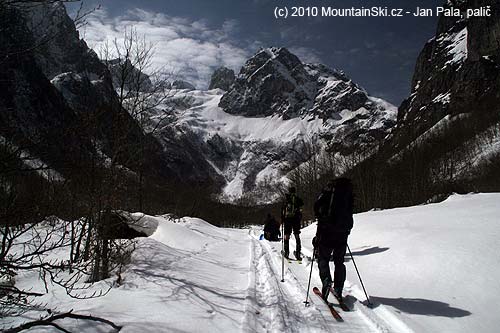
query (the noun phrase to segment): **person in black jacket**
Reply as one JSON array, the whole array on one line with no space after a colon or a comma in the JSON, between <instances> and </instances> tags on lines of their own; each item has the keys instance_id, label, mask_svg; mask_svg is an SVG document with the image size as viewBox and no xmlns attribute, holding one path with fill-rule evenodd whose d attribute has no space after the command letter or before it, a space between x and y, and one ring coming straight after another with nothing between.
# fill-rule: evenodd
<instances>
[{"instance_id":1,"label":"person in black jacket","mask_svg":"<svg viewBox=\"0 0 500 333\"><path fill-rule=\"evenodd\" d=\"M284 256L289 259L289 242L290 236L293 230L296 241L296 250L293 252L297 260L301 260L301 246L300 233L302 214L303 200L296 195L296 188L292 186L289 190L289 192L285 197L282 208L281 212L282 216L281 217L284 224Z\"/></svg>"},{"instance_id":2,"label":"person in black jacket","mask_svg":"<svg viewBox=\"0 0 500 333\"><path fill-rule=\"evenodd\" d=\"M322 283L322 294L324 299L327 300L333 282L333 293L341 300L343 287L346 277L346 271L344 263L344 257L346 252L348 236L353 226L353 197L352 184L350 180L346 178L339 178L332 182L329 182L316 201L314 207L315 215L318 221L318 225L316 235L313 239L313 245L317 255L318 260L319 272ZM333 281L331 277L329 263L331 256L333 259L335 268Z\"/></svg>"},{"instance_id":3,"label":"person in black jacket","mask_svg":"<svg viewBox=\"0 0 500 333\"><path fill-rule=\"evenodd\" d=\"M267 214L266 221L265 219L264 233L264 237L266 240L273 241L279 241L280 234L280 224L276 220L271 214Z\"/></svg>"}]
</instances>

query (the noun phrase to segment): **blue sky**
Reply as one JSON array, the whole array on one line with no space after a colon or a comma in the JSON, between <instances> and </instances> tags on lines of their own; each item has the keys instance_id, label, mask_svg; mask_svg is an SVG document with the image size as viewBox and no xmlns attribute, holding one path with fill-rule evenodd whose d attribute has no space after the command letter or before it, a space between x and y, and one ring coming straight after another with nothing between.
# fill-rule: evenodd
<instances>
[{"instance_id":1,"label":"blue sky","mask_svg":"<svg viewBox=\"0 0 500 333\"><path fill-rule=\"evenodd\" d=\"M96 48L106 39L119 38L125 28L133 26L155 45L156 53L154 61L160 65L167 66L175 75L191 81L199 88L206 88L211 72L217 67L223 65L238 71L244 61L261 47L276 46L287 47L304 61L323 63L331 67L343 70L357 83L366 89L371 95L384 98L397 105L409 94L410 84L417 56L427 40L433 37L437 22L437 17L419 18L408 17L400 18L289 18L285 20L275 20L273 13L275 6L303 6L364 7L378 6L401 7L411 10L417 7L433 8L444 2L440 0L290 0L180 0L119 1L105 0L98 2L85 2L86 8L100 3L101 9L89 18L89 23L82 32L89 45Z\"/></svg>"}]
</instances>

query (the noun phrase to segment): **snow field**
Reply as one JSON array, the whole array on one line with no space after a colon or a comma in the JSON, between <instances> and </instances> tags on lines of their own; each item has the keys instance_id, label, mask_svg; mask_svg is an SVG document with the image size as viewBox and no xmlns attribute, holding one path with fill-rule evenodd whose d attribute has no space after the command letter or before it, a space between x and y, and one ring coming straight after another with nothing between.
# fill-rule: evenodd
<instances>
[{"instance_id":1,"label":"snow field","mask_svg":"<svg viewBox=\"0 0 500 333\"><path fill-rule=\"evenodd\" d=\"M347 281L344 290L344 294L350 295L345 301L353 311L345 312L340 309L333 297L329 297L329 301L334 303L337 310L344 320L344 322L338 323L332 316L327 308L323 303L312 291L313 286L320 288L321 284L316 260L315 259L311 279L311 284L309 295L310 307L306 308L314 311L320 313L326 325L324 328L317 327L317 332L412 332L399 319L390 317L386 318L383 311L375 313L364 305L360 304L365 298L363 293L352 293L356 288ZM303 300L305 301L307 290L307 286L311 267L312 251L312 246L309 246L311 238L306 235L301 235L303 250L304 257L301 265L294 261L289 263L285 260L285 284L291 284L295 286L294 294L295 292L299 299L298 306L304 308ZM277 258L281 277L281 262L280 257L281 243L268 243L269 251L273 252ZM292 237L290 244L290 250L295 249L295 243ZM333 262L330 267L333 276ZM314 226L314 234L316 229Z\"/></svg>"},{"instance_id":2,"label":"snow field","mask_svg":"<svg viewBox=\"0 0 500 333\"><path fill-rule=\"evenodd\" d=\"M199 141L207 141L216 135L241 148L241 152L221 169L214 167L215 172L223 176L226 182L221 194L221 200L230 202L240 198L244 195L244 184L255 172L258 176L250 181L257 184L271 174L273 182L279 183L286 182L286 174L290 168L289 164L294 165L297 155L294 151L302 140L306 142L315 142L321 146L325 144L319 137L323 132L342 137L352 126L353 121L366 130L376 130L384 127L388 121L393 121L397 113L397 108L384 100L369 96L370 104L377 105L377 116L364 107L354 110L343 110L330 119L323 119L312 114L304 118L299 117L285 120L277 115L262 117L247 117L230 114L225 112L218 106L223 93L219 88L208 91L177 91L176 98L182 99L183 96L193 101L189 108L178 112L175 126L181 133L192 133ZM216 165L212 157L204 156L211 165ZM330 84L342 82L332 78ZM342 99L342 94L335 98ZM323 88L328 92L329 86Z\"/></svg>"},{"instance_id":3,"label":"snow field","mask_svg":"<svg viewBox=\"0 0 500 333\"><path fill-rule=\"evenodd\" d=\"M367 290L375 307L369 310L350 257L346 256L348 278L344 290L346 303L354 310L349 312L339 311L345 322L336 322L320 299L311 292L309 308L304 305L312 253L311 240L317 230L315 224L303 229L301 235L304 258L302 264L285 261L285 282L281 283L281 242L258 241L262 227L239 230L217 228L200 219L188 218L173 220L167 217L132 214L141 218L138 223L152 236L138 240L130 265L122 275L123 281L103 297L86 300L71 299L58 287L49 285L49 292L39 300L57 312L72 309L77 313L103 317L123 326L122 332L409 332L496 332L500 322L496 310L499 306L500 228L498 224L500 193L469 195L455 195L441 203L357 214L349 243ZM80 332L106 332L109 327L79 320L67 320L58 322L67 329ZM16 285L36 292L44 292L36 272L27 272L16 276ZM33 310L21 318L2 318L0 329L18 324L23 320L36 319L42 314ZM321 286L316 262L314 263L311 286ZM93 289L106 288L117 279L113 277L95 285ZM57 332L54 328L45 327L30 330L34 332ZM53 255L65 257L62 250ZM293 237L289 249L295 249Z\"/></svg>"},{"instance_id":4,"label":"snow field","mask_svg":"<svg viewBox=\"0 0 500 333\"><path fill-rule=\"evenodd\" d=\"M139 239L130 264L122 275L123 283L119 286L115 285L107 295L99 298L78 301L67 296L64 290L51 285L48 293L39 300L56 311L74 309L75 313L90 314L108 319L124 327L121 332L233 332L242 331L241 323L245 308L245 297L247 292L250 257L248 232L244 230L219 229L201 220L187 218L176 222L167 218L146 216L145 221L157 220L158 227L150 238ZM34 287L33 291L41 291L43 288L36 273L22 277L19 282L19 286ZM76 332L97 332L96 325L80 321L68 320L68 325ZM8 318L0 324L12 326L21 320L36 319L41 313L34 311L21 318ZM35 332L57 332L54 328L43 327L31 330ZM104 287L114 282L115 276L98 284L94 287ZM102 332L107 332L108 327L102 325Z\"/></svg>"},{"instance_id":5,"label":"snow field","mask_svg":"<svg viewBox=\"0 0 500 333\"><path fill-rule=\"evenodd\" d=\"M416 332L498 332L500 319L496 310L500 305L500 286L498 282L500 278L500 226L498 218L500 214L500 193L454 195L441 203L356 214L354 227L350 240L351 247L365 283L374 303L382 305ZM348 281L358 281L353 267L348 263Z\"/></svg>"}]
</instances>

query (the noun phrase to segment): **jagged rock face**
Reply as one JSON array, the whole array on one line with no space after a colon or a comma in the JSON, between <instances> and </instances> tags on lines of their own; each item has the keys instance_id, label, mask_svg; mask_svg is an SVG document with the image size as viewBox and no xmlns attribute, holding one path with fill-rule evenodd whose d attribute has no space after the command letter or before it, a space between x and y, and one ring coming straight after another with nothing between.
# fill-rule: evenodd
<instances>
[{"instance_id":1,"label":"jagged rock face","mask_svg":"<svg viewBox=\"0 0 500 333\"><path fill-rule=\"evenodd\" d=\"M145 157L141 169L147 179L185 183L194 182L211 186L214 178L207 163L194 148L190 142L170 132L161 141L145 133L136 121L122 107L114 90L110 73L106 65L100 61L95 53L80 39L73 23L66 13L63 5L59 3L38 5L28 8L6 7L0 2L0 14L6 34L0 34L0 57L5 60L0 67L0 134L3 141L17 145L30 147L30 153L66 176L72 171L82 169L95 156L104 161L112 159L133 172L138 170L137 152L141 143L145 146ZM40 43L41 47L31 48Z\"/></svg>"},{"instance_id":2,"label":"jagged rock face","mask_svg":"<svg viewBox=\"0 0 500 333\"><path fill-rule=\"evenodd\" d=\"M2 25L0 58L4 59L0 68L0 134L6 142L19 146L26 146L31 148L31 153L54 167L62 168L77 162L81 159L66 160L64 156L72 154L85 156L85 151L88 147L84 141L80 139L76 133L77 125L77 118L74 111L70 109L64 99L50 83L38 66L30 49L35 42L23 22L24 18L19 10L0 4L0 18ZM65 143L58 146L61 141Z\"/></svg>"},{"instance_id":3,"label":"jagged rock face","mask_svg":"<svg viewBox=\"0 0 500 333\"><path fill-rule=\"evenodd\" d=\"M390 132L395 122L397 109L385 101L368 96L366 92L355 84L343 73L319 64L304 64L294 55L285 49L271 48L259 52L246 62L235 81L227 92L219 90L189 92L191 104L181 108L173 122L179 133L197 146L201 154L225 180L221 198L232 202L252 193L259 204L272 200L278 185L284 181L287 174L310 159L325 154L353 157L358 150L357 161L373 153L376 147Z\"/></svg>"},{"instance_id":4,"label":"jagged rock face","mask_svg":"<svg viewBox=\"0 0 500 333\"><path fill-rule=\"evenodd\" d=\"M391 106L383 101L372 98L361 88L350 80L343 72L330 69L322 64L304 64L294 55L284 48L262 49L244 65L231 88L221 99L219 105L225 112L232 114L253 117L279 116L284 119L299 118L319 118L324 120L326 129L323 137L329 141L330 149L348 154L365 145L373 145L384 138L395 123L395 116Z\"/></svg>"},{"instance_id":5,"label":"jagged rock face","mask_svg":"<svg viewBox=\"0 0 500 333\"><path fill-rule=\"evenodd\" d=\"M170 86L171 89L179 89L194 90L197 88L192 84L186 81L182 80L176 80L172 82Z\"/></svg>"},{"instance_id":6,"label":"jagged rock face","mask_svg":"<svg viewBox=\"0 0 500 333\"><path fill-rule=\"evenodd\" d=\"M371 111L373 107L366 92L350 80L343 72L330 69L323 65L317 64L304 64L294 55L284 48L271 48L262 50L249 60L244 65L230 90L223 96L219 106L229 113L234 114L255 117L278 115L286 119L298 117L318 116L324 119L340 119L339 114L345 110L355 111L363 107Z\"/></svg>"},{"instance_id":7,"label":"jagged rock face","mask_svg":"<svg viewBox=\"0 0 500 333\"><path fill-rule=\"evenodd\" d=\"M409 98L405 100L399 108L398 117L397 145L401 148L422 134L448 115L470 114L474 117L483 118L493 117L499 111L498 101L500 94L500 11L493 0L475 0L473 1L461 1L458 5L463 10L480 6L492 5L493 13L492 17L472 17L468 19L462 19L447 17L441 18L438 25L437 35L426 44L417 61L412 84L412 93Z\"/></svg>"},{"instance_id":8,"label":"jagged rock face","mask_svg":"<svg viewBox=\"0 0 500 333\"><path fill-rule=\"evenodd\" d=\"M304 114L312 105L314 84L306 70L298 58L283 48L273 48L262 50L244 64L230 91L223 96L219 105L226 113L255 117L261 117L276 114L289 118Z\"/></svg>"},{"instance_id":9,"label":"jagged rock face","mask_svg":"<svg viewBox=\"0 0 500 333\"><path fill-rule=\"evenodd\" d=\"M35 40L40 46L34 54L36 61L49 80L60 73L71 72L80 73L85 76L88 76L90 80L112 80L107 67L99 59L96 53L88 47L84 40L79 38L79 34L72 19L67 15L64 4L59 2L53 3L29 5L29 10L26 11L27 25Z\"/></svg>"},{"instance_id":10,"label":"jagged rock face","mask_svg":"<svg viewBox=\"0 0 500 333\"><path fill-rule=\"evenodd\" d=\"M209 89L214 89L218 88L224 90L224 91L228 91L235 80L235 75L234 71L225 67L219 67L213 74L209 85Z\"/></svg>"},{"instance_id":11,"label":"jagged rock face","mask_svg":"<svg viewBox=\"0 0 500 333\"><path fill-rule=\"evenodd\" d=\"M113 83L114 89L121 89L123 85L123 89L128 90L146 92L151 92L153 85L148 75L135 68L129 59L124 61L119 59L114 59L106 62L112 76Z\"/></svg>"},{"instance_id":12,"label":"jagged rock face","mask_svg":"<svg viewBox=\"0 0 500 333\"><path fill-rule=\"evenodd\" d=\"M471 18L469 22L470 38L468 39L469 49L469 59L472 61L478 61L481 57L490 56L496 63L500 63L500 9L497 2L486 0L474 0L471 5L475 8L483 6L492 5L492 18L484 17L479 17Z\"/></svg>"}]
</instances>

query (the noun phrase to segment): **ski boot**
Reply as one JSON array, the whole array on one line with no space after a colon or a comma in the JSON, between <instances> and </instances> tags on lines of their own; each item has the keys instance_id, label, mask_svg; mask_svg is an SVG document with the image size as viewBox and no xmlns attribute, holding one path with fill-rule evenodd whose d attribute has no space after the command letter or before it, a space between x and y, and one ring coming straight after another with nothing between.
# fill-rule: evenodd
<instances>
[{"instance_id":1,"label":"ski boot","mask_svg":"<svg viewBox=\"0 0 500 333\"><path fill-rule=\"evenodd\" d=\"M342 296L342 288L334 287L332 288L331 289L331 290L333 294L339 302L341 302L343 301Z\"/></svg>"},{"instance_id":2,"label":"ski boot","mask_svg":"<svg viewBox=\"0 0 500 333\"><path fill-rule=\"evenodd\" d=\"M300 251L294 251L294 256L296 257L297 261L301 261L302 259Z\"/></svg>"},{"instance_id":3,"label":"ski boot","mask_svg":"<svg viewBox=\"0 0 500 333\"><path fill-rule=\"evenodd\" d=\"M326 278L323 282L322 287L322 298L326 301L324 302L329 302L327 301L331 288L332 284L331 280L327 279Z\"/></svg>"}]
</instances>

